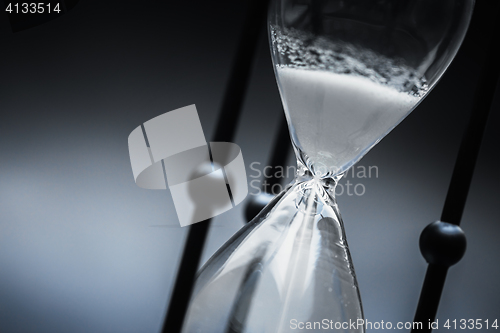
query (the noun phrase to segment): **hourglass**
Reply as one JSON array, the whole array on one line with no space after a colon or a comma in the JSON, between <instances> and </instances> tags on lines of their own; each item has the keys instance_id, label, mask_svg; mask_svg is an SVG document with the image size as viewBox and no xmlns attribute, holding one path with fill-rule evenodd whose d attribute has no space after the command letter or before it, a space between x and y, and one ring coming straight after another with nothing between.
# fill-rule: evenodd
<instances>
[{"instance_id":1,"label":"hourglass","mask_svg":"<svg viewBox=\"0 0 500 333\"><path fill-rule=\"evenodd\" d=\"M342 220L334 195L338 179L411 112L436 84L454 57L464 37L472 11L474 0L276 0L271 5L268 22L269 36L274 68L297 161L297 177L253 219L214 254L199 272L183 326L183 332L230 333L313 331L364 332L363 313L357 281L347 243Z\"/></svg>"}]
</instances>

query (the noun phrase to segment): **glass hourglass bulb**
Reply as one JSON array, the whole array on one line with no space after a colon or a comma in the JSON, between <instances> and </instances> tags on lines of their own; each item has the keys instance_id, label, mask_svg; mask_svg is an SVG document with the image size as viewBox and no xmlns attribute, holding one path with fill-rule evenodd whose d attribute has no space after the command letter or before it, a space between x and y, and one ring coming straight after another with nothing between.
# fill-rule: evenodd
<instances>
[{"instance_id":1,"label":"glass hourglass bulb","mask_svg":"<svg viewBox=\"0 0 500 333\"><path fill-rule=\"evenodd\" d=\"M269 36L275 72L287 119L298 166L295 180L256 217L221 247L199 272L183 327L183 332L228 333L319 331L327 329L340 332L364 332L362 307L357 282L347 244L342 220L334 197L335 187L342 175L412 111L434 86L453 59L464 37L472 11L473 0L273 0L269 15Z\"/></svg>"}]
</instances>

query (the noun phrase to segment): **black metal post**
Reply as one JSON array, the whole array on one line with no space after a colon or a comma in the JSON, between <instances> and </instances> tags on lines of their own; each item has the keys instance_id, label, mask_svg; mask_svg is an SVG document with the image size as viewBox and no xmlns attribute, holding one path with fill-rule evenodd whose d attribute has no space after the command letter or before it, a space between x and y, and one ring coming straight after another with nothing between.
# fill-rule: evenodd
<instances>
[{"instance_id":1,"label":"black metal post","mask_svg":"<svg viewBox=\"0 0 500 333\"><path fill-rule=\"evenodd\" d=\"M273 169L280 167L285 168L286 161L291 147L290 144L290 139L288 131L288 126L282 109L281 111L281 118L279 124L279 129L275 139L269 160L269 166L273 167ZM273 193L275 184L280 184L281 179L276 177L276 172L272 172L271 177L265 179L265 181L261 187L261 192L248 201L245 211L245 217L247 222L251 221L278 193Z\"/></svg>"},{"instance_id":2,"label":"black metal post","mask_svg":"<svg viewBox=\"0 0 500 333\"><path fill-rule=\"evenodd\" d=\"M237 126L256 53L260 32L265 23L268 6L268 0L250 0L248 4L248 9L232 66L214 136L212 141L219 142L232 142ZM162 330L163 333L176 333L181 331L191 295L195 278L210 225L210 219L190 226L179 268Z\"/></svg>"},{"instance_id":3,"label":"black metal post","mask_svg":"<svg viewBox=\"0 0 500 333\"><path fill-rule=\"evenodd\" d=\"M500 75L500 48L496 45L500 38L500 22L496 20L493 28L490 32L490 46L481 70L479 81L475 91L474 102L468 126L464 134L459 151L444 206L440 222L435 222L424 229L420 239L421 252L429 264L415 315L414 322L423 322L423 327L418 332L432 332L429 323L435 320L448 269L452 265L459 261L464 253L466 245L465 236L459 227L466 202L477 158L493 100L498 79ZM500 17L500 5L497 5L496 18ZM411 332L416 332L415 327Z\"/></svg>"},{"instance_id":4,"label":"black metal post","mask_svg":"<svg viewBox=\"0 0 500 333\"><path fill-rule=\"evenodd\" d=\"M283 110L280 110L281 114L279 125L279 129L273 147L269 161L269 165L275 168L284 168L286 165L286 161L291 147L290 143L291 143L288 129L288 125ZM273 176L268 181L268 186L265 188L266 192L276 195L278 193L272 193L272 187L276 184L280 184L281 179L274 176L275 173L273 171Z\"/></svg>"}]
</instances>

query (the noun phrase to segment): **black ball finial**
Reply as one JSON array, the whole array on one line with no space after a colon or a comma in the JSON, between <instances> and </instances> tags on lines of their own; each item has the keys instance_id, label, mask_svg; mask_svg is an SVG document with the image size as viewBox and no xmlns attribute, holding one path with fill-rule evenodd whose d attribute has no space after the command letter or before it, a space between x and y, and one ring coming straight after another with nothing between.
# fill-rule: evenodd
<instances>
[{"instance_id":1,"label":"black ball finial","mask_svg":"<svg viewBox=\"0 0 500 333\"><path fill-rule=\"evenodd\" d=\"M426 261L430 264L435 264L449 267L457 263L464 255L466 248L466 237L464 232L459 226L445 222L437 221L428 225L422 232L419 243L421 252Z\"/></svg>"}]
</instances>

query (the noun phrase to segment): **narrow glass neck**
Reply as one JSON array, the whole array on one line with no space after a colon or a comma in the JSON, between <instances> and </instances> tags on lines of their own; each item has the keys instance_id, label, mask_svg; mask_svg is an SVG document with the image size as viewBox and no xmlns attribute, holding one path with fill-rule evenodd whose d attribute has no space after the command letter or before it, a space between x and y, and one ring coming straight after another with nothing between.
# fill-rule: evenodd
<instances>
[{"instance_id":1,"label":"narrow glass neck","mask_svg":"<svg viewBox=\"0 0 500 333\"><path fill-rule=\"evenodd\" d=\"M306 166L302 163L300 159L297 159L297 171L295 179L295 184L304 183L300 186L304 189L315 187L315 189L320 196L322 192L325 192L336 207L335 189L340 179L343 177L344 173L340 174L330 177L321 177L315 176L313 172Z\"/></svg>"}]
</instances>

